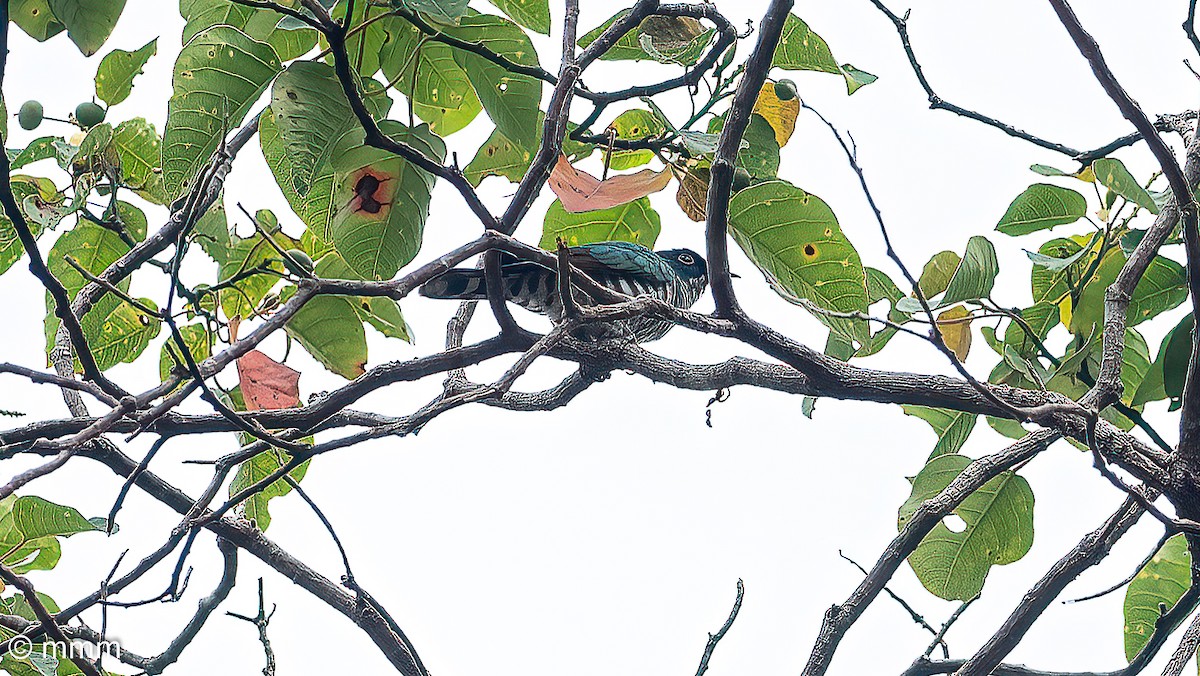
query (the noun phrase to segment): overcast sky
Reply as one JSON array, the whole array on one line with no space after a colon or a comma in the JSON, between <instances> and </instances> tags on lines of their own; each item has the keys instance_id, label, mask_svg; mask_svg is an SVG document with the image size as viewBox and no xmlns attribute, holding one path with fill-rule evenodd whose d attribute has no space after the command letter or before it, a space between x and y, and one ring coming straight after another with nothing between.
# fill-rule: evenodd
<instances>
[{"instance_id":1,"label":"overcast sky","mask_svg":"<svg viewBox=\"0 0 1200 676\"><path fill-rule=\"evenodd\" d=\"M367 443L314 459L303 485L336 526L360 583L391 611L435 675L642 676L694 673L709 633L726 619L740 577L747 587L742 613L712 660L710 674L795 675L807 658L825 608L844 599L862 577L838 551L869 567L896 532L896 512L935 441L929 426L891 406L821 400L811 421L800 414L800 398L742 388L712 410L712 429L704 425L708 393L679 391L619 372L557 412L530 414L470 406L445 414L415 437ZM917 270L937 250L961 251L970 235L990 234L1004 262L996 296L1009 306L1029 304L1029 262L1021 252L1051 236L1015 241L991 231L1010 201L1037 177L1027 169L1034 162L1075 169L1063 158L949 113L929 110L890 23L867 0L799 1L795 11L829 42L836 57L880 77L850 98L840 77L792 72L802 97L857 140L860 159L904 261ZM1089 149L1132 131L1098 86L1046 2L914 2L911 35L927 76L942 97L1064 144ZM1025 560L993 570L981 598L946 637L958 658L972 655L1046 568L1110 515L1122 497L1091 468L1090 458L1061 442L1022 470L1037 496L1035 543ZM1195 108L1196 79L1186 70L1185 1L1138 3L1092 0L1076 8L1127 89L1151 115ZM382 673L390 667L377 650L351 623L245 554L237 587L223 608L252 615L259 574L277 611L270 627L281 674ZM782 159L780 176L828 201L865 262L900 280L845 160L824 127L804 113ZM1053 605L1010 660L1045 669L1105 670L1123 667L1121 592L1081 605ZM112 538L89 533L67 540L59 570L30 577L63 606L96 588L120 551L136 560L166 539L177 515L134 492ZM35 96L58 118L91 97L98 58L84 59L64 35L39 45L14 29L4 95L10 111ZM108 48L135 49L159 35L158 50L127 101L109 111L112 122L143 115L162 129L182 21L168 0L130 0ZM930 638L893 601L882 596L846 637L831 674L896 674L923 652ZM183 602L110 613L110 630L131 652L159 653L219 577L219 554L206 535L191 554L196 570ZM43 292L22 263L0 278L6 329L0 333L2 360L44 366ZM218 614L184 655L175 673L257 673L262 657L252 626ZM337 552L311 511L294 495L272 502L270 537L333 580L342 574ZM80 459L23 491L80 508L86 516L106 515L121 482L104 467ZM749 262L735 252L736 290L750 314L819 349L826 339L821 325L771 292ZM418 338L414 347L368 331L372 365L437 352L455 303L412 297L401 305ZM227 203L274 210L289 233L301 232L253 142L239 157L227 184ZM443 183L436 190L418 264L478 235L479 227L455 191ZM152 468L195 495L209 471L181 460L217 457L235 448L233 436L171 441ZM1162 532L1148 517L1115 549L1115 556L1068 588L1064 599L1099 590L1129 574ZM677 329L650 348L662 354L703 364L754 352L730 342ZM0 408L25 411L29 422L67 415L58 391L5 378L0 389ZM931 346L902 335L863 365L931 373L950 371ZM357 407L397 415L410 412L440 392L440 377L375 392ZM677 71L656 64L602 63L584 79L595 90L656 81ZM702 228L677 211L672 188L651 198L663 218L662 247L703 247ZM936 626L957 606L926 593L904 565L891 586ZM139 364L116 367L111 376L136 392L156 384L159 338ZM290 354L305 397L343 383L296 349ZM464 164L492 129L484 116L448 141ZM718 0L718 7L739 26L761 17L766 0ZM554 35L536 40L544 67L556 71L562 8L553 2ZM964 452L977 455L1002 449L1006 442L980 422ZM518 383L525 390L548 385L572 369L548 361ZM978 335L968 366L983 379L997 360ZM1140 178L1155 169L1148 151L1140 146L1118 154ZM607 19L614 4L587 0L580 23L585 31ZM497 212L514 186L494 177L481 192ZM133 281L136 294L160 298L165 278L151 272ZM162 592L169 568L127 592L129 600ZM30 134L11 124L10 147L68 128L51 123ZM1172 443L1177 431L1161 403L1150 405L1150 417ZM516 234L536 243L546 196ZM1174 321L1165 317L1146 329L1152 352ZM496 376L507 364L500 360L472 371L477 380ZM484 337L493 327L483 316L468 336ZM165 209L149 209L151 228L165 220ZM281 358L280 336L263 348ZM517 315L529 326L546 326L539 317ZM5 463L6 476L24 467L20 460ZM213 272L197 263L195 282ZM128 445L140 458L147 440ZM232 369L217 380L234 385ZM52 162L29 168L53 173ZM206 410L195 398L186 410Z\"/></svg>"}]
</instances>

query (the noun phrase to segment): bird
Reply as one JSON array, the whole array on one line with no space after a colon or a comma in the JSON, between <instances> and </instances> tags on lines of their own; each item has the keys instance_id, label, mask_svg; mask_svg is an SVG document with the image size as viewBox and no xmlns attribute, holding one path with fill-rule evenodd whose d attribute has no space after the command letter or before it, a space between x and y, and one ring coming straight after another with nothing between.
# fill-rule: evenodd
<instances>
[{"instance_id":1,"label":"bird","mask_svg":"<svg viewBox=\"0 0 1200 676\"><path fill-rule=\"evenodd\" d=\"M682 309L690 308L704 292L708 281L707 264L700 255L690 249L651 250L639 244L621 241L608 241L575 246L568 249L571 264L602 286L629 296L648 295ZM500 265L506 299L530 311L547 315L556 323L562 320L563 309L559 295L556 269L501 252ZM423 296L440 299L483 300L487 299L487 284L481 268L454 268L421 285L419 292ZM646 316L639 316L606 324L583 334L592 339L628 338L640 343L659 339L669 331L674 323ZM577 289L576 301L582 304L597 304L597 300Z\"/></svg>"}]
</instances>

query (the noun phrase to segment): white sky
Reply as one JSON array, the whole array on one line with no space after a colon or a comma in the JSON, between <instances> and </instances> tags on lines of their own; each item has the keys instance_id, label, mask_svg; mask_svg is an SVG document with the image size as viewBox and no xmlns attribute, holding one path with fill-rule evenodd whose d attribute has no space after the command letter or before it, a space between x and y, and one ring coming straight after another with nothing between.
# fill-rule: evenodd
<instances>
[{"instance_id":1,"label":"white sky","mask_svg":"<svg viewBox=\"0 0 1200 676\"><path fill-rule=\"evenodd\" d=\"M837 550L869 567L896 531L895 513L935 440L928 426L891 406L822 400L813 421L800 416L800 398L742 388L713 409L713 429L704 426L707 393L678 391L619 373L554 413L520 414L473 406L438 417L416 438L389 439L318 457L303 484L337 527L359 581L393 613L434 675L632 676L694 673L706 639L726 619L739 576L747 587L741 616L712 659L711 674L793 674L803 667L825 608L844 599L861 577ZM1074 169L1067 160L974 122L928 108L890 23L866 1L799 1L795 11L829 42L837 58L878 75L880 81L847 98L840 77L792 72L803 97L856 139L862 163L903 258L916 270L939 249L961 251L970 235L989 234L1011 199L1039 178L1026 169L1033 162ZM914 45L936 90L947 99L1068 145L1091 149L1131 130L1102 92L1046 3L1021 0L1009 3L916 1L911 24ZM1024 561L993 570L982 597L947 636L956 657L967 657L983 642L1047 567L1108 516L1122 498L1090 467L1090 458L1061 442L1024 469L1037 498L1035 544ZM1195 81L1181 62L1191 51L1180 28L1186 2L1125 3L1108 0L1075 3L1124 85L1151 115L1193 108ZM267 600L280 606L270 628L281 674L386 673L387 661L356 627L245 554L237 587L223 609L253 613L256 577L265 575ZM827 200L865 261L899 279L845 160L820 122L803 114L781 164L781 176ZM1123 667L1121 592L1080 606L1053 605L1010 660L1045 669L1104 670ZM121 550L134 562L166 538L178 517L135 491L126 505L116 537L87 534L67 540L59 570L30 577L64 606L96 588ZM12 112L28 97L42 100L49 115L61 117L92 95L97 58L85 61L64 35L40 46L14 29L5 97ZM168 0L131 0L107 48L135 49L158 34L159 51L110 121L145 115L161 130L182 21ZM930 638L893 601L881 597L844 640L831 674L896 674L922 653ZM182 603L110 613L110 632L131 651L153 655L164 648L220 574L213 539L204 536L191 558L197 570ZM22 263L0 278L0 300L9 329L0 333L0 359L43 366L43 293ZM185 654L174 673L257 673L263 659L252 626L217 614ZM337 553L315 517L297 496L273 501L269 536L334 581L342 574ZM81 459L24 491L77 507L87 516L106 515L121 483L107 469ZM820 349L826 337L817 322L772 294L746 260L735 254L738 294L751 314ZM401 305L419 340L413 347L369 332L372 365L437 352L455 304L414 298ZM294 235L298 227L253 144L240 155L228 184L228 204L273 209ZM419 263L477 235L479 228L452 188L438 185ZM231 436L172 441L151 468L194 494L209 472L180 460L216 457L236 447ZM1147 517L1104 564L1070 587L1064 598L1092 593L1129 574L1161 532ZM1011 305L1028 305L1028 262L1020 252L1051 236L1016 240L992 233L1005 265L996 295ZM6 378L0 391L0 408L26 411L29 422L67 414L57 391ZM651 349L680 358L713 363L747 348L677 329ZM949 368L928 345L903 336L864 366L945 373ZM407 414L440 391L438 377L373 394L358 407L391 414ZM702 229L676 210L673 188L652 198L663 217L662 245L702 248ZM603 63L584 78L593 89L611 89L672 75L666 66ZM891 586L936 625L957 606L928 595L905 565ZM135 392L156 384L159 338L140 364L115 368L111 374ZM301 370L304 396L343 383L295 348L289 363ZM464 165L492 128L483 117L448 141ZM762 15L766 0L719 1L717 6L739 26ZM556 70L562 7L552 2L555 34L537 41L546 68ZM965 451L976 456L1006 445L981 421ZM533 390L570 371L566 364L544 364L519 384ZM979 335L968 366L983 378L997 360ZM610 16L614 4L587 0L580 24L586 31ZM502 179L487 179L482 194L496 212L514 188ZM1140 178L1154 170L1148 151L1141 147L1118 154ZM548 198L541 199L517 235L535 243ZM162 296L165 279L152 272L135 279L135 292ZM51 123L30 134L11 125L10 146L68 128ZM159 593L169 568L127 592L130 599ZM1168 441L1178 434L1162 403L1149 408ZM1172 319L1146 330L1153 354ZM475 369L479 379L497 375L504 362ZM152 228L166 216L162 208L148 211ZM281 357L282 337L264 348ZM490 330L484 317L470 335Z\"/></svg>"}]
</instances>

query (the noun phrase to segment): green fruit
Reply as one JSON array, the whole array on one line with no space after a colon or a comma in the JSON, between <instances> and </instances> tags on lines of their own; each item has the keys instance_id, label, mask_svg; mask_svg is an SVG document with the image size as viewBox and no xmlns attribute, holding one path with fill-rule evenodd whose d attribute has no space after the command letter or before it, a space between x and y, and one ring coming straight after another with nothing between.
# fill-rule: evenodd
<instances>
[{"instance_id":1,"label":"green fruit","mask_svg":"<svg viewBox=\"0 0 1200 676\"><path fill-rule=\"evenodd\" d=\"M739 167L734 170L732 186L734 191L739 191L749 186L751 181L751 175L744 167Z\"/></svg>"},{"instance_id":2,"label":"green fruit","mask_svg":"<svg viewBox=\"0 0 1200 676\"><path fill-rule=\"evenodd\" d=\"M78 105L75 111L75 117L80 126L84 128L89 128L99 124L104 121L106 114L105 109L93 102L85 102Z\"/></svg>"},{"instance_id":3,"label":"green fruit","mask_svg":"<svg viewBox=\"0 0 1200 676\"><path fill-rule=\"evenodd\" d=\"M287 250L287 255L283 260L285 267L295 275L306 277L312 274L315 267L314 263L310 256L303 251L296 249Z\"/></svg>"},{"instance_id":4,"label":"green fruit","mask_svg":"<svg viewBox=\"0 0 1200 676\"><path fill-rule=\"evenodd\" d=\"M795 99L797 95L797 89L795 83L788 79L783 79L775 83L774 87L774 91L777 98L782 101L789 101Z\"/></svg>"},{"instance_id":5,"label":"green fruit","mask_svg":"<svg viewBox=\"0 0 1200 676\"><path fill-rule=\"evenodd\" d=\"M32 130L38 127L44 119L44 113L42 104L38 101L34 100L28 100L19 108L18 119L21 129Z\"/></svg>"}]
</instances>

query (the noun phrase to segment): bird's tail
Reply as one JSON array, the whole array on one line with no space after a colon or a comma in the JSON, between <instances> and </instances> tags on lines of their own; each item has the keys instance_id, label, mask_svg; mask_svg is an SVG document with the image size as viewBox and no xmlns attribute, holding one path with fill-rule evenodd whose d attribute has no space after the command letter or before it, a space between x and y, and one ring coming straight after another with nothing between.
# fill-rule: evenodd
<instances>
[{"instance_id":1,"label":"bird's tail","mask_svg":"<svg viewBox=\"0 0 1200 676\"><path fill-rule=\"evenodd\" d=\"M487 296L487 286L484 277L484 271L480 269L452 269L422 285L419 290L420 294L427 297L442 299L485 300Z\"/></svg>"}]
</instances>

